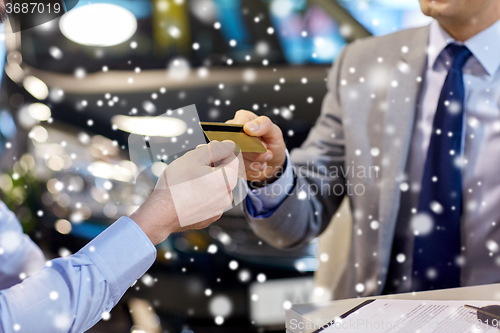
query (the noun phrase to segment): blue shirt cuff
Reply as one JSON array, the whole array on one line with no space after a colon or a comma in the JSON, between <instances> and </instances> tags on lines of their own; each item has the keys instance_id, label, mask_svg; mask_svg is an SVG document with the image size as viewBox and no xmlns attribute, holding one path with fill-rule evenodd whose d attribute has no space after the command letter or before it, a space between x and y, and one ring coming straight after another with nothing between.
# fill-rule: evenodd
<instances>
[{"instance_id":1,"label":"blue shirt cuff","mask_svg":"<svg viewBox=\"0 0 500 333\"><path fill-rule=\"evenodd\" d=\"M121 217L103 232L81 249L78 253L87 256L93 262L109 283L111 295L113 299L113 304L116 304L128 288L148 270L154 262L156 258L156 248L138 225L134 221L127 217Z\"/></svg>"},{"instance_id":2,"label":"blue shirt cuff","mask_svg":"<svg viewBox=\"0 0 500 333\"><path fill-rule=\"evenodd\" d=\"M293 168L288 151L286 151L286 158L285 169L282 175L273 183L261 188L253 189L249 189L247 199L246 197L247 208L250 215L255 218L266 218L272 215L287 197L294 187L295 179Z\"/></svg>"}]
</instances>

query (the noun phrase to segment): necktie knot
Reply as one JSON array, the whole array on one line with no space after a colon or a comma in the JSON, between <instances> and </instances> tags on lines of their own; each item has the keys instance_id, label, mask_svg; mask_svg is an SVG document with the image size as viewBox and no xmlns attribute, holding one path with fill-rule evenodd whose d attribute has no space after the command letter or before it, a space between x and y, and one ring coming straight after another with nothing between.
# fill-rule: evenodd
<instances>
[{"instance_id":1,"label":"necktie knot","mask_svg":"<svg viewBox=\"0 0 500 333\"><path fill-rule=\"evenodd\" d=\"M453 44L449 44L447 47L452 58L452 64L451 68L459 70L462 70L462 68L465 64L468 59L472 54L467 47L463 45Z\"/></svg>"}]
</instances>

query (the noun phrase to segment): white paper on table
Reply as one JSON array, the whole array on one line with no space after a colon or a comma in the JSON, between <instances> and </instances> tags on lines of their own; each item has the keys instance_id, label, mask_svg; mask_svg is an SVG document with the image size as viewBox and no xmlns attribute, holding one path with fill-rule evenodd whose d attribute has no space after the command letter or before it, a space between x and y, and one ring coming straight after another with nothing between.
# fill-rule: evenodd
<instances>
[{"instance_id":1,"label":"white paper on table","mask_svg":"<svg viewBox=\"0 0 500 333\"><path fill-rule=\"evenodd\" d=\"M478 320L475 310L463 307L467 304L479 307L491 305L500 305L499 301L437 301L378 299L342 319L338 319L328 327L320 332L356 333L360 332L387 333L470 333L499 333L500 322L493 324L497 327L489 326L485 323Z\"/></svg>"}]
</instances>

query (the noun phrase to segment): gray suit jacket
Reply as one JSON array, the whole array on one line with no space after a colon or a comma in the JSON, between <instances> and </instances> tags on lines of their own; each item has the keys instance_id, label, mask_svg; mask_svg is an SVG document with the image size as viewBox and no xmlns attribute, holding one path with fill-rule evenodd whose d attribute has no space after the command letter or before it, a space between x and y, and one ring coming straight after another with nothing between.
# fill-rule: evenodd
<instances>
[{"instance_id":1,"label":"gray suit jacket","mask_svg":"<svg viewBox=\"0 0 500 333\"><path fill-rule=\"evenodd\" d=\"M250 224L255 233L273 246L287 248L298 246L309 242L324 230L339 207L345 195L348 195L353 214L353 225L348 262L339 283L334 287L333 298L342 298L380 294L385 283L400 200L400 185L405 168L419 96L425 71L429 26L407 30L380 37L363 39L346 46L330 71L327 84L328 90L323 102L321 114L303 145L291 152L291 159L298 172L295 187L288 197L269 218L255 219L246 214ZM304 195L301 191L308 193L306 200L302 199Z\"/></svg>"}]
</instances>

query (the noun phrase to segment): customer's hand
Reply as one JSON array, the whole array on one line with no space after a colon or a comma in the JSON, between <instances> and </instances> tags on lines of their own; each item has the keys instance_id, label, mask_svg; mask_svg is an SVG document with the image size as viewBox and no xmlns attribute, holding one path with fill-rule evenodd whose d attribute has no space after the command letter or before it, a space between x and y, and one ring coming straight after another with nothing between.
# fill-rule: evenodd
<instances>
[{"instance_id":1,"label":"customer's hand","mask_svg":"<svg viewBox=\"0 0 500 333\"><path fill-rule=\"evenodd\" d=\"M239 160L234 153L236 145L231 141L218 142L214 141L207 145L203 145L179 158L166 167L159 179L155 189L151 195L145 202L131 217L143 230L154 244L158 244L164 240L172 233L188 230L204 228L220 218L223 212L232 202L232 191L237 183Z\"/></svg>"},{"instance_id":2,"label":"customer's hand","mask_svg":"<svg viewBox=\"0 0 500 333\"><path fill-rule=\"evenodd\" d=\"M243 124L245 133L251 136L258 136L268 151L265 153L243 153L243 157L245 165L247 181L252 181L255 185L262 186L272 182L277 179L277 174L283 170L286 159L286 148L281 129L266 116L258 116L252 112L244 110L238 110L233 118L225 123L236 124Z\"/></svg>"}]
</instances>

